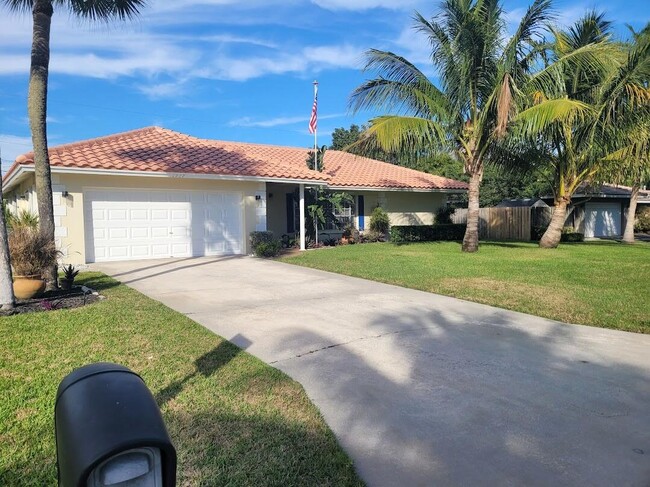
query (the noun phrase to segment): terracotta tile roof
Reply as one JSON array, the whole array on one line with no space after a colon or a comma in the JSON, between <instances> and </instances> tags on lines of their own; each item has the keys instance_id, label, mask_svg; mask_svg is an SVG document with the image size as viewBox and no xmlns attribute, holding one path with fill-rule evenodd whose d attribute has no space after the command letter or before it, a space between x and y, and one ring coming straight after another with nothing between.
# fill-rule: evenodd
<instances>
[{"instance_id":1,"label":"terracotta tile roof","mask_svg":"<svg viewBox=\"0 0 650 487\"><path fill-rule=\"evenodd\" d=\"M326 151L324 173L308 169L305 162L308 149L257 144L230 142L202 139L158 127L149 127L141 129L50 148L50 163L53 168L79 168L225 175L230 176L257 177L270 180L279 179L294 179L326 182L332 186L434 190L439 189L467 189L466 183L440 177L338 151ZM33 164L33 152L18 157L6 175L5 180L20 165Z\"/></svg>"}]
</instances>

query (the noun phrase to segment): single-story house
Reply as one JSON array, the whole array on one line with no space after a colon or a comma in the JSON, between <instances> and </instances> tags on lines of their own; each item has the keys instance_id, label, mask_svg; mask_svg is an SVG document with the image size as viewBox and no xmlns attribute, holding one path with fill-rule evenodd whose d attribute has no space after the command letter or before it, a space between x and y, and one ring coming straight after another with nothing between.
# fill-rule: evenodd
<instances>
[{"instance_id":1,"label":"single-story house","mask_svg":"<svg viewBox=\"0 0 650 487\"><path fill-rule=\"evenodd\" d=\"M586 238L601 237L620 237L623 233L626 223L632 188L626 186L607 184L596 186L582 185L573 196L569 207L565 225L573 227L576 231L584 234ZM638 205L650 205L650 190L643 189L639 192ZM550 205L554 204L552 196L545 196L541 198Z\"/></svg>"},{"instance_id":2,"label":"single-story house","mask_svg":"<svg viewBox=\"0 0 650 487\"><path fill-rule=\"evenodd\" d=\"M334 150L326 151L323 173L307 168L307 149L201 139L158 127L141 129L54 147L49 151L52 176L56 239L67 263L85 263L118 260L250 253L249 234L253 231L271 230L278 237L284 234L299 234L302 248L305 244L305 188L318 186L348 192L354 201L341 216L361 230L368 225L371 212L378 204L387 211L392 224L432 224L438 207L445 205L449 194L466 192L466 183ZM5 197L11 209L25 208L36 212L33 153L19 156L3 178Z\"/></svg>"}]
</instances>

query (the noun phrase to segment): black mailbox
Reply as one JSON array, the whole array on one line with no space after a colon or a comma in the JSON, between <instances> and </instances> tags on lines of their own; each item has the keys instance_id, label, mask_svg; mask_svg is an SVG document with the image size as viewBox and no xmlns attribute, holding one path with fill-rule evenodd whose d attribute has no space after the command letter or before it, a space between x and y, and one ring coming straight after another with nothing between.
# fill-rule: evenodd
<instances>
[{"instance_id":1,"label":"black mailbox","mask_svg":"<svg viewBox=\"0 0 650 487\"><path fill-rule=\"evenodd\" d=\"M55 410L55 422L59 486L64 487L127 486L150 487L173 487L176 483L176 453L167 432L158 407L151 393L140 376L124 366L108 363L95 363L75 370L63 379L57 391Z\"/></svg>"}]
</instances>

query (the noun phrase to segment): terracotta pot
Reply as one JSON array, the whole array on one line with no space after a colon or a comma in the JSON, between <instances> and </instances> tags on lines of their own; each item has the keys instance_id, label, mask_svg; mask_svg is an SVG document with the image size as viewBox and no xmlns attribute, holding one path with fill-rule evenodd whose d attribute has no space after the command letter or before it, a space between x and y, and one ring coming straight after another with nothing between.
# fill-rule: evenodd
<instances>
[{"instance_id":1,"label":"terracotta pot","mask_svg":"<svg viewBox=\"0 0 650 487\"><path fill-rule=\"evenodd\" d=\"M14 276L14 281L13 285L14 293L16 299L24 300L33 298L41 294L45 290L46 282L38 275L32 275L28 276Z\"/></svg>"}]
</instances>

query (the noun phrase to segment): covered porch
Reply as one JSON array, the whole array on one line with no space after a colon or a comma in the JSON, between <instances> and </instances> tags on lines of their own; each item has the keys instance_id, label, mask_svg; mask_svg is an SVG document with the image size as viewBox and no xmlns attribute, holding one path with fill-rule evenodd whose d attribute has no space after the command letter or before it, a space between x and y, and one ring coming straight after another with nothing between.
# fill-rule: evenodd
<instances>
[{"instance_id":1,"label":"covered porch","mask_svg":"<svg viewBox=\"0 0 650 487\"><path fill-rule=\"evenodd\" d=\"M368 188L346 188L330 187L331 191L344 192L351 196L351 202L339 211L332 211L332 217L327 219L323 228L319 227L317 239L321 242L327 239L340 239L346 225L352 225L361 232L368 228L373 209L379 206L387 211L392 225L429 225L434 223L436 211L447 203L448 191L412 191ZM285 235L300 239L302 249L306 248L306 236L315 233L312 229L307 227L308 207L314 201L310 191L318 186L308 184L266 182L266 230L274 232L275 237L280 238Z\"/></svg>"}]
</instances>

